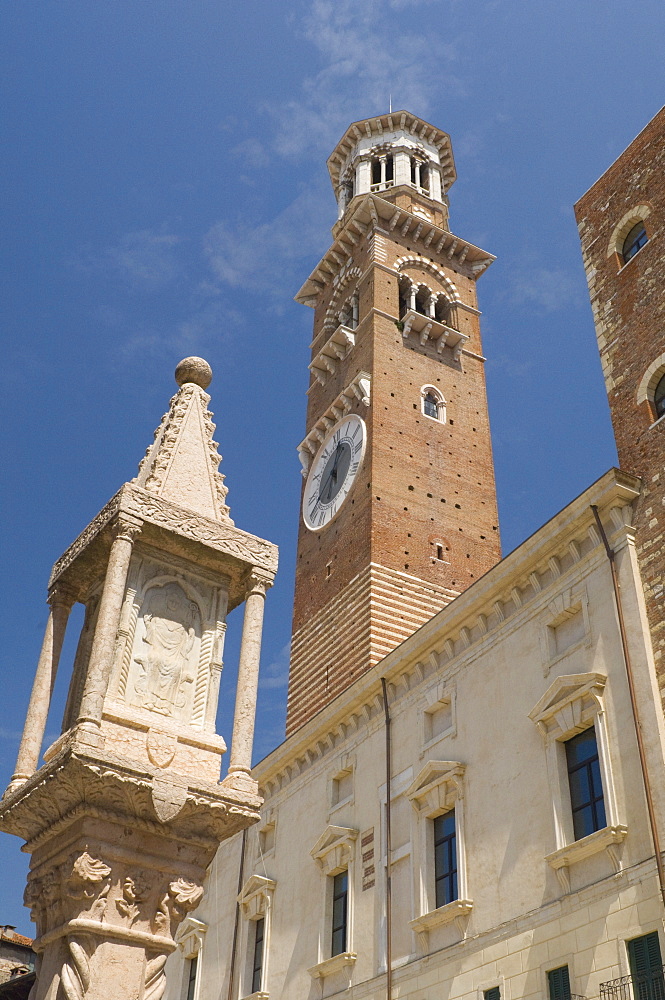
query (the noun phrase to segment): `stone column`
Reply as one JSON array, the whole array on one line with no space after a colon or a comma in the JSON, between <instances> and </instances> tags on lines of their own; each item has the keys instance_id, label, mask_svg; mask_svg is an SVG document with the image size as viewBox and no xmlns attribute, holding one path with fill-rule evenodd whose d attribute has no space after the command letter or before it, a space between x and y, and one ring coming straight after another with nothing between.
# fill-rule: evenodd
<instances>
[{"instance_id":1,"label":"stone column","mask_svg":"<svg viewBox=\"0 0 665 1000\"><path fill-rule=\"evenodd\" d=\"M61 587L55 586L49 594L48 601L50 608L44 638L33 685L15 770L7 790L9 794L24 783L37 769L63 642L68 618L75 598L72 593Z\"/></svg>"},{"instance_id":2,"label":"stone column","mask_svg":"<svg viewBox=\"0 0 665 1000\"><path fill-rule=\"evenodd\" d=\"M142 521L120 514L115 526L115 535L110 551L96 625L77 723L85 730L94 731L100 727L103 705L112 670L116 636L120 620L130 562L134 541L141 529Z\"/></svg>"},{"instance_id":3,"label":"stone column","mask_svg":"<svg viewBox=\"0 0 665 1000\"><path fill-rule=\"evenodd\" d=\"M242 635L229 772L223 782L239 790L255 790L255 783L250 775L259 674L259 668L265 596L268 588L272 585L273 577L255 569L249 576Z\"/></svg>"}]
</instances>

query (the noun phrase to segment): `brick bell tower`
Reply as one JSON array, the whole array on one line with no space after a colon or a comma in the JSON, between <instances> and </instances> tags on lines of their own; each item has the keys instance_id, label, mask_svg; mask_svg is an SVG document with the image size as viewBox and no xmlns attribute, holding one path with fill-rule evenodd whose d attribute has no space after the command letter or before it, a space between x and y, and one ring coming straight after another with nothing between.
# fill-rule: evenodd
<instances>
[{"instance_id":1,"label":"brick bell tower","mask_svg":"<svg viewBox=\"0 0 665 1000\"><path fill-rule=\"evenodd\" d=\"M299 446L304 480L298 545L287 732L293 732L496 563L500 556L495 487L475 282L495 258L449 231L447 192L456 176L449 135L403 110L351 124L331 155L328 166L339 209L332 245L295 298L315 309L305 438Z\"/></svg>"},{"instance_id":2,"label":"brick bell tower","mask_svg":"<svg viewBox=\"0 0 665 1000\"><path fill-rule=\"evenodd\" d=\"M636 549L641 571L656 668L665 698L665 235L665 109L661 110L575 206L597 337L621 468L642 478L642 486L635 513Z\"/></svg>"}]
</instances>

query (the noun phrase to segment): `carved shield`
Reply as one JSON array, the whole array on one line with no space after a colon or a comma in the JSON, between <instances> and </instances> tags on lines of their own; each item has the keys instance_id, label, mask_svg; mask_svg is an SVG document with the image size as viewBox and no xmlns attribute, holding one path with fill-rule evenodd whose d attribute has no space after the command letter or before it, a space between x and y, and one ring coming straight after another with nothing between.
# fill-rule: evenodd
<instances>
[{"instance_id":1,"label":"carved shield","mask_svg":"<svg viewBox=\"0 0 665 1000\"><path fill-rule=\"evenodd\" d=\"M149 729L146 740L146 745L148 757L155 767L162 769L168 767L173 760L176 752L177 744L177 739L175 736Z\"/></svg>"},{"instance_id":2,"label":"carved shield","mask_svg":"<svg viewBox=\"0 0 665 1000\"><path fill-rule=\"evenodd\" d=\"M187 786L173 783L164 778L153 777L152 800L158 819L162 822L167 822L173 819L181 810L187 800Z\"/></svg>"}]
</instances>

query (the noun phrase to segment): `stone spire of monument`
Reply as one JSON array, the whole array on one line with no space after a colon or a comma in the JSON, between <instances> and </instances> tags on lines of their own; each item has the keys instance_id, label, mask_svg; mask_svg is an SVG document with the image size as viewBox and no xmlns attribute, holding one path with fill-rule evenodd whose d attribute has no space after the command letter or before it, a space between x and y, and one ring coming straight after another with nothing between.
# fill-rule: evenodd
<instances>
[{"instance_id":1,"label":"stone spire of monument","mask_svg":"<svg viewBox=\"0 0 665 1000\"><path fill-rule=\"evenodd\" d=\"M205 392L212 379L212 371L206 360L196 357L187 357L177 366L175 375L179 390L171 400L169 409L156 431L153 444L149 447L133 482L148 491L211 518L229 518L229 508L224 501L228 491L224 483L224 477L219 471L221 457L213 437L215 426L207 406L211 397Z\"/></svg>"},{"instance_id":2,"label":"stone spire of monument","mask_svg":"<svg viewBox=\"0 0 665 1000\"><path fill-rule=\"evenodd\" d=\"M220 842L258 820L261 801L251 765L264 602L277 568L277 547L236 527L229 517L206 389L213 374L204 360L190 357L177 366L179 388L134 481L123 486L53 566L48 593L50 611L14 775L0 805L0 829L22 837L32 858L25 900L37 925L38 976L32 1000L63 995L68 1000L160 1000L165 988L164 967L180 923L202 898L204 873ZM236 690L223 690L225 699L236 697L229 774L220 782L220 763L227 744L215 730L227 612L244 602L245 608ZM74 601L85 605L85 618L73 664L61 736L39 757L69 613Z\"/></svg>"}]
</instances>

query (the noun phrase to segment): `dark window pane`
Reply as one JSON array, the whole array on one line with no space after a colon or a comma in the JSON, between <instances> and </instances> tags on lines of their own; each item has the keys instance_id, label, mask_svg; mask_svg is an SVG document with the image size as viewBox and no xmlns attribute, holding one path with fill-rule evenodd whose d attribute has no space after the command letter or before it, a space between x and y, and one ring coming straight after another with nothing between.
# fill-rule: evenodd
<instances>
[{"instance_id":1,"label":"dark window pane","mask_svg":"<svg viewBox=\"0 0 665 1000\"><path fill-rule=\"evenodd\" d=\"M451 811L434 819L434 857L435 879L435 904L437 908L446 904L458 898L456 838L455 813Z\"/></svg>"},{"instance_id":2,"label":"dark window pane","mask_svg":"<svg viewBox=\"0 0 665 1000\"><path fill-rule=\"evenodd\" d=\"M624 262L628 262L646 243L648 239L643 222L640 222L630 230L625 240L623 248L623 254Z\"/></svg>"},{"instance_id":3,"label":"dark window pane","mask_svg":"<svg viewBox=\"0 0 665 1000\"><path fill-rule=\"evenodd\" d=\"M198 957L195 957L189 961L188 976L186 1000L193 1000L195 991L198 965Z\"/></svg>"},{"instance_id":4,"label":"dark window pane","mask_svg":"<svg viewBox=\"0 0 665 1000\"><path fill-rule=\"evenodd\" d=\"M344 871L335 876L333 880L333 890L331 923L332 927L331 956L335 956L347 950L347 924L348 902L348 873Z\"/></svg>"},{"instance_id":5,"label":"dark window pane","mask_svg":"<svg viewBox=\"0 0 665 1000\"><path fill-rule=\"evenodd\" d=\"M665 374L657 384L654 394L654 406L657 418L665 414Z\"/></svg>"},{"instance_id":6,"label":"dark window pane","mask_svg":"<svg viewBox=\"0 0 665 1000\"><path fill-rule=\"evenodd\" d=\"M265 926L263 918L254 921L254 949L252 975L252 992L259 992L261 988L263 957L263 950L264 932Z\"/></svg>"},{"instance_id":7,"label":"dark window pane","mask_svg":"<svg viewBox=\"0 0 665 1000\"><path fill-rule=\"evenodd\" d=\"M424 399L424 410L425 414L436 419L438 416L438 407L436 398L431 394L428 393Z\"/></svg>"},{"instance_id":8,"label":"dark window pane","mask_svg":"<svg viewBox=\"0 0 665 1000\"><path fill-rule=\"evenodd\" d=\"M483 1000L501 1000L500 988L497 986L484 991L483 996Z\"/></svg>"},{"instance_id":9,"label":"dark window pane","mask_svg":"<svg viewBox=\"0 0 665 1000\"><path fill-rule=\"evenodd\" d=\"M571 805L575 839L579 839L605 827L606 821L602 784L596 738L595 729L592 727L584 732L570 739L565 744Z\"/></svg>"}]
</instances>

